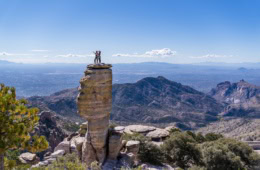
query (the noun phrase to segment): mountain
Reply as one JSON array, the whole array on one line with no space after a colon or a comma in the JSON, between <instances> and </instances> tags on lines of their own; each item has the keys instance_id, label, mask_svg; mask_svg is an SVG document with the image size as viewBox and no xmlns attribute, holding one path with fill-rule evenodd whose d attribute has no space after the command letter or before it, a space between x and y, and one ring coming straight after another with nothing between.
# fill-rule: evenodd
<instances>
[{"instance_id":1,"label":"mountain","mask_svg":"<svg viewBox=\"0 0 260 170\"><path fill-rule=\"evenodd\" d=\"M253 85L243 80L239 81L241 82L233 83L228 82L230 81L223 82L218 84L216 88L212 89L210 93L208 94L220 102L224 103L226 105L225 109L223 113L226 116L239 116L239 117L243 116L256 117L260 118L260 87L258 86Z\"/></svg>"},{"instance_id":2,"label":"mountain","mask_svg":"<svg viewBox=\"0 0 260 170\"><path fill-rule=\"evenodd\" d=\"M217 120L217 115L223 110L223 106L213 98L188 86L183 85L160 76L156 78L150 77L142 79L135 83L117 84L113 85L112 96L112 107L111 120L122 124L135 123L158 124L156 125L169 124L177 124L180 128L187 129L203 126L209 122ZM58 92L51 95L42 97L36 96L28 98L31 105L39 107L42 110L50 110L55 112L60 115L76 120L81 120L77 114L76 99L78 92L75 88Z\"/></svg>"},{"instance_id":3,"label":"mountain","mask_svg":"<svg viewBox=\"0 0 260 170\"><path fill-rule=\"evenodd\" d=\"M71 120L78 121L82 121L82 120L77 113L76 96L77 98L78 90L75 88L71 89L68 89L57 92L49 96L35 96L27 98L29 102L30 105L34 107L38 107L41 111L52 111L63 117L67 118Z\"/></svg>"}]
</instances>

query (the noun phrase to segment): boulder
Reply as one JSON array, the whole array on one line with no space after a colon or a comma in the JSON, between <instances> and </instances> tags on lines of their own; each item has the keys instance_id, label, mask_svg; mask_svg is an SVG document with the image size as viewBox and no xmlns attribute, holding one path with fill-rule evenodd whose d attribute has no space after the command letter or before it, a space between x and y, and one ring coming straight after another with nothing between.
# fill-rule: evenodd
<instances>
[{"instance_id":1,"label":"boulder","mask_svg":"<svg viewBox=\"0 0 260 170\"><path fill-rule=\"evenodd\" d=\"M56 158L64 155L65 153L65 151L63 150L58 150L56 151L49 156L51 158Z\"/></svg>"},{"instance_id":2,"label":"boulder","mask_svg":"<svg viewBox=\"0 0 260 170\"><path fill-rule=\"evenodd\" d=\"M76 149L76 151L78 155L80 160L82 160L82 146L85 139L84 137L79 137L81 136L74 138L73 142L74 142Z\"/></svg>"},{"instance_id":3,"label":"boulder","mask_svg":"<svg viewBox=\"0 0 260 170\"><path fill-rule=\"evenodd\" d=\"M152 131L156 130L156 128L151 126L137 125L128 125L130 126L126 126L124 132L127 133L131 133L129 134L134 133L144 133L144 134L149 132Z\"/></svg>"},{"instance_id":4,"label":"boulder","mask_svg":"<svg viewBox=\"0 0 260 170\"><path fill-rule=\"evenodd\" d=\"M31 153L27 152L26 153L22 153L19 157L19 159L22 163L27 164L34 164L39 162L40 160L36 155L36 154Z\"/></svg>"},{"instance_id":5,"label":"boulder","mask_svg":"<svg viewBox=\"0 0 260 170\"><path fill-rule=\"evenodd\" d=\"M113 130L116 132L121 133L123 133L125 129L125 127L123 126L116 126L116 128L115 126Z\"/></svg>"},{"instance_id":6,"label":"boulder","mask_svg":"<svg viewBox=\"0 0 260 170\"><path fill-rule=\"evenodd\" d=\"M161 129L157 128L156 130L148 132L146 136L152 139L153 140L160 141L166 137L170 136L169 135L169 132L167 130L163 129Z\"/></svg>"},{"instance_id":7,"label":"boulder","mask_svg":"<svg viewBox=\"0 0 260 170\"><path fill-rule=\"evenodd\" d=\"M109 138L108 143L108 148L109 152L108 155L108 159L115 160L116 160L120 151L122 147L121 145L122 143L122 137L123 131L120 131L112 130L111 129Z\"/></svg>"},{"instance_id":8,"label":"boulder","mask_svg":"<svg viewBox=\"0 0 260 170\"><path fill-rule=\"evenodd\" d=\"M58 144L59 145L55 147L54 152L60 150L64 150L66 154L67 153L70 153L70 141L66 141L66 140L62 142Z\"/></svg>"},{"instance_id":9,"label":"boulder","mask_svg":"<svg viewBox=\"0 0 260 170\"><path fill-rule=\"evenodd\" d=\"M139 151L140 143L141 142L137 141L131 140L132 141L128 141L126 144L127 153L132 153L136 155L137 155L138 151Z\"/></svg>"}]
</instances>

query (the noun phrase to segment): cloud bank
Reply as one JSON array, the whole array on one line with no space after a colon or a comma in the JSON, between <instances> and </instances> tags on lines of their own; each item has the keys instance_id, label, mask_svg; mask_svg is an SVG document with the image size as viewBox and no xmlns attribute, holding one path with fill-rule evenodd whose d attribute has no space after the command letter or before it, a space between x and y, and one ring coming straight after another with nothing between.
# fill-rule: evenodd
<instances>
[{"instance_id":1,"label":"cloud bank","mask_svg":"<svg viewBox=\"0 0 260 170\"><path fill-rule=\"evenodd\" d=\"M0 56L28 56L32 54L25 54L15 53L1 52L0 51Z\"/></svg>"},{"instance_id":2,"label":"cloud bank","mask_svg":"<svg viewBox=\"0 0 260 170\"><path fill-rule=\"evenodd\" d=\"M128 57L145 58L163 58L172 57L176 55L176 51L172 51L172 50L168 48L165 48L161 49L148 51L143 54L136 54L138 53L130 54L121 54L123 53L114 54L111 56L118 57Z\"/></svg>"},{"instance_id":3,"label":"cloud bank","mask_svg":"<svg viewBox=\"0 0 260 170\"><path fill-rule=\"evenodd\" d=\"M85 54L87 55L81 54L65 54L63 55L57 55L54 57L61 58L83 58L92 57L95 55L93 54Z\"/></svg>"},{"instance_id":4,"label":"cloud bank","mask_svg":"<svg viewBox=\"0 0 260 170\"><path fill-rule=\"evenodd\" d=\"M208 55L198 56L193 56L189 58L200 59L204 59L219 58L229 58L234 56L230 55L224 55L210 54L206 54Z\"/></svg>"}]
</instances>

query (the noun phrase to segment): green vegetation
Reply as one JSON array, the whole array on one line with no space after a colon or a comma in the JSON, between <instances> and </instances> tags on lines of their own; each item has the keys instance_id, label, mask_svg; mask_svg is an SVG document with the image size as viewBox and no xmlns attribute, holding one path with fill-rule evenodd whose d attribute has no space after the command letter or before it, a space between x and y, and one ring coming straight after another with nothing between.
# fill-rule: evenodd
<instances>
[{"instance_id":1,"label":"green vegetation","mask_svg":"<svg viewBox=\"0 0 260 170\"><path fill-rule=\"evenodd\" d=\"M201 165L202 163L202 155L198 145L196 141L193 137L189 135L189 133L176 132L175 134L170 136L164 143L161 148L162 148L166 162L172 165L176 165L180 167L185 169L189 167L191 164L194 165Z\"/></svg>"},{"instance_id":2,"label":"green vegetation","mask_svg":"<svg viewBox=\"0 0 260 170\"><path fill-rule=\"evenodd\" d=\"M33 108L26 108L27 101L23 99L19 100L16 99L16 93L14 88L6 87L2 84L0 88L0 122L1 126L0 131L0 170L4 170L4 157L6 153L10 150L27 150L31 152L37 152L42 151L48 148L48 143L45 138L46 137L40 136L40 137L36 135L32 137L30 134L33 130L35 126L38 122L39 118L37 114L39 109ZM6 166L13 165L14 161L11 162Z\"/></svg>"},{"instance_id":3,"label":"green vegetation","mask_svg":"<svg viewBox=\"0 0 260 170\"><path fill-rule=\"evenodd\" d=\"M63 169L70 170L85 170L88 168L83 164L81 163L76 154L67 154L67 155L60 157L55 161L51 164L46 167L32 168L32 170L59 170ZM96 170L100 170L98 169L93 169Z\"/></svg>"},{"instance_id":4,"label":"green vegetation","mask_svg":"<svg viewBox=\"0 0 260 170\"><path fill-rule=\"evenodd\" d=\"M140 134L125 135L124 138L126 140L136 140L140 141L139 159L143 162L158 165L165 163L185 169L192 170L218 170L222 169L233 170L241 170L252 169L256 166L260 166L260 156L249 146L245 143L238 141L234 139L226 138L219 134L210 133L205 135L198 133L196 134L190 131L182 132L176 129L170 132L170 136L164 142L164 144L159 147L151 143L150 139Z\"/></svg>"},{"instance_id":5,"label":"green vegetation","mask_svg":"<svg viewBox=\"0 0 260 170\"><path fill-rule=\"evenodd\" d=\"M138 155L140 160L144 163L148 163L156 165L161 165L163 161L163 154L159 146L156 145L152 143L150 139L140 134L136 133L135 133L131 135L127 134L124 134L123 139L126 140L136 140L140 142L139 155Z\"/></svg>"},{"instance_id":6,"label":"green vegetation","mask_svg":"<svg viewBox=\"0 0 260 170\"><path fill-rule=\"evenodd\" d=\"M80 125L79 125L75 123L67 122L66 121L63 125L63 128L68 131L71 132L75 132L79 130L80 129Z\"/></svg>"}]
</instances>

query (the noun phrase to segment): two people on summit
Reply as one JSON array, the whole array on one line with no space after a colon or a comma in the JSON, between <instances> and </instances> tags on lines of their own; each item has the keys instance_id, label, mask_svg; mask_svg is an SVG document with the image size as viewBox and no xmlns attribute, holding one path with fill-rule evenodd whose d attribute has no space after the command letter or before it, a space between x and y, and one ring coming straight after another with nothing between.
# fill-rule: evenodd
<instances>
[{"instance_id":1,"label":"two people on summit","mask_svg":"<svg viewBox=\"0 0 260 170\"><path fill-rule=\"evenodd\" d=\"M97 51L93 52L95 55L94 63L96 64L100 64L101 62L101 51Z\"/></svg>"}]
</instances>

